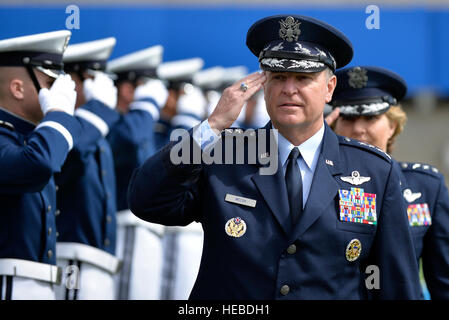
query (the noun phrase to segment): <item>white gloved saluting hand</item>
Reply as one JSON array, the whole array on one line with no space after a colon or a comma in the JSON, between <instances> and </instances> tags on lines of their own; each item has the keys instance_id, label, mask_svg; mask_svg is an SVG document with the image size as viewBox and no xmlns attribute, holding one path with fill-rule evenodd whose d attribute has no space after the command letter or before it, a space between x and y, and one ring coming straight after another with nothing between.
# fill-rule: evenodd
<instances>
[{"instance_id":1,"label":"white gloved saluting hand","mask_svg":"<svg viewBox=\"0 0 449 320\"><path fill-rule=\"evenodd\" d=\"M130 106L130 110L141 110L149 112L154 120L155 121L159 120L160 111L165 105L166 101L168 97L168 91L162 81L157 79L151 79L140 85L136 89L134 95L134 100Z\"/></svg>"},{"instance_id":2,"label":"white gloved saluting hand","mask_svg":"<svg viewBox=\"0 0 449 320\"><path fill-rule=\"evenodd\" d=\"M100 101L111 109L115 109L117 102L117 89L114 84L113 80L108 77L108 76L101 72L96 72L95 77L93 80L89 78L84 81L83 86L83 90L86 100L89 101L94 99Z\"/></svg>"},{"instance_id":3,"label":"white gloved saluting hand","mask_svg":"<svg viewBox=\"0 0 449 320\"><path fill-rule=\"evenodd\" d=\"M206 111L207 105L207 101L205 97L200 88L192 85L186 85L185 88L185 93L179 99L177 103L177 114L188 114L193 115L202 120L206 115L207 117Z\"/></svg>"},{"instance_id":4,"label":"white gloved saluting hand","mask_svg":"<svg viewBox=\"0 0 449 320\"><path fill-rule=\"evenodd\" d=\"M143 84L138 86L135 91L134 96L134 101L139 101L143 100L147 98L152 99L157 103L159 109L163 108L165 104L168 97L168 91L162 81L157 79L151 79Z\"/></svg>"},{"instance_id":5,"label":"white gloved saluting hand","mask_svg":"<svg viewBox=\"0 0 449 320\"><path fill-rule=\"evenodd\" d=\"M45 116L49 111L63 111L73 116L76 100L77 94L75 90L75 83L72 79L70 75L65 74L63 75L59 75L53 84L50 89L46 88L42 88L39 92L38 96L41 109Z\"/></svg>"}]
</instances>

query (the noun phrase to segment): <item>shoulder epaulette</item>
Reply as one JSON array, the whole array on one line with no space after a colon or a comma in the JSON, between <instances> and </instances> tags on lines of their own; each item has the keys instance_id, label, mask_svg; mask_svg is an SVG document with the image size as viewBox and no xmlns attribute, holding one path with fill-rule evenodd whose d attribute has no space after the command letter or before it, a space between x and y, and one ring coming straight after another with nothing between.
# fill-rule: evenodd
<instances>
[{"instance_id":1,"label":"shoulder epaulette","mask_svg":"<svg viewBox=\"0 0 449 320\"><path fill-rule=\"evenodd\" d=\"M10 123L2 120L0 120L0 127L3 127L9 130L13 131L15 130L14 126Z\"/></svg>"},{"instance_id":2,"label":"shoulder epaulette","mask_svg":"<svg viewBox=\"0 0 449 320\"><path fill-rule=\"evenodd\" d=\"M429 174L433 175L437 175L439 174L439 170L435 167L428 164L409 162L399 162L400 165L403 171L415 171Z\"/></svg>"},{"instance_id":3,"label":"shoulder epaulette","mask_svg":"<svg viewBox=\"0 0 449 320\"><path fill-rule=\"evenodd\" d=\"M381 157L389 162L391 162L391 156L386 153L379 148L373 145L354 139L342 136L338 136L340 144L348 145L351 146L356 147L360 149L366 150Z\"/></svg>"}]
</instances>

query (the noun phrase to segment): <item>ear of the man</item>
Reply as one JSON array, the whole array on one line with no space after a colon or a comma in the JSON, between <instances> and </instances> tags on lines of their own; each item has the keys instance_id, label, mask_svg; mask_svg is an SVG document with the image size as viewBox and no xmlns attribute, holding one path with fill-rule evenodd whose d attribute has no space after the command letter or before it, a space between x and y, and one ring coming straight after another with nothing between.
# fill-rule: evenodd
<instances>
[{"instance_id":1,"label":"ear of the man","mask_svg":"<svg viewBox=\"0 0 449 320\"><path fill-rule=\"evenodd\" d=\"M22 80L15 78L11 80L9 84L9 89L11 94L15 99L19 100L23 100L25 95L24 92L25 91L24 87L24 83Z\"/></svg>"},{"instance_id":2,"label":"ear of the man","mask_svg":"<svg viewBox=\"0 0 449 320\"><path fill-rule=\"evenodd\" d=\"M337 82L337 77L334 75L332 75L329 79L327 83L327 86L326 103L328 103L332 100L332 96L336 86Z\"/></svg>"}]
</instances>

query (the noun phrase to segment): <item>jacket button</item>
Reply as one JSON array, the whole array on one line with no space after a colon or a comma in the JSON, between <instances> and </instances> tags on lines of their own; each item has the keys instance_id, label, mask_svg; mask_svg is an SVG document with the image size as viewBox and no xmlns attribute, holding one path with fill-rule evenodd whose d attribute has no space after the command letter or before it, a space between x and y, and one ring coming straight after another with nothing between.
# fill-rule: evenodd
<instances>
[{"instance_id":1,"label":"jacket button","mask_svg":"<svg viewBox=\"0 0 449 320\"><path fill-rule=\"evenodd\" d=\"M55 213L56 216L59 216L60 214L60 210L56 210Z\"/></svg>"},{"instance_id":2,"label":"jacket button","mask_svg":"<svg viewBox=\"0 0 449 320\"><path fill-rule=\"evenodd\" d=\"M48 250L47 255L49 259L51 259L53 255L53 254L52 250Z\"/></svg>"},{"instance_id":3,"label":"jacket button","mask_svg":"<svg viewBox=\"0 0 449 320\"><path fill-rule=\"evenodd\" d=\"M56 192L57 191L59 191L59 186L57 184L55 187Z\"/></svg>"},{"instance_id":4,"label":"jacket button","mask_svg":"<svg viewBox=\"0 0 449 320\"><path fill-rule=\"evenodd\" d=\"M289 254L293 254L296 253L296 246L295 244L291 244L287 249L287 251Z\"/></svg>"},{"instance_id":5,"label":"jacket button","mask_svg":"<svg viewBox=\"0 0 449 320\"><path fill-rule=\"evenodd\" d=\"M110 215L107 215L106 219L107 221L107 223L111 223L112 219Z\"/></svg>"},{"instance_id":6,"label":"jacket button","mask_svg":"<svg viewBox=\"0 0 449 320\"><path fill-rule=\"evenodd\" d=\"M107 170L102 170L102 175L105 176L107 172L105 171Z\"/></svg>"},{"instance_id":7,"label":"jacket button","mask_svg":"<svg viewBox=\"0 0 449 320\"><path fill-rule=\"evenodd\" d=\"M50 227L48 230L48 235L50 236L52 232L52 228Z\"/></svg>"},{"instance_id":8,"label":"jacket button","mask_svg":"<svg viewBox=\"0 0 449 320\"><path fill-rule=\"evenodd\" d=\"M52 208L51 205L48 205L47 210L47 212L50 212Z\"/></svg>"},{"instance_id":9,"label":"jacket button","mask_svg":"<svg viewBox=\"0 0 449 320\"><path fill-rule=\"evenodd\" d=\"M288 285L283 285L280 290L280 293L285 296L286 295L289 293L290 289Z\"/></svg>"},{"instance_id":10,"label":"jacket button","mask_svg":"<svg viewBox=\"0 0 449 320\"><path fill-rule=\"evenodd\" d=\"M110 240L109 239L105 239L104 241L104 245L107 246L111 245L110 244Z\"/></svg>"}]
</instances>

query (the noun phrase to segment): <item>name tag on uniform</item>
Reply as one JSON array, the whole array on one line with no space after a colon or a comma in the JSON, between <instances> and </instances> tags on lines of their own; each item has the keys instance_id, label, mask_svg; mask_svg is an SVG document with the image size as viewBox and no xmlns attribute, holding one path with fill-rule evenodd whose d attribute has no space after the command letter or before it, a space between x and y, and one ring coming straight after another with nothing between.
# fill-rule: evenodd
<instances>
[{"instance_id":1,"label":"name tag on uniform","mask_svg":"<svg viewBox=\"0 0 449 320\"><path fill-rule=\"evenodd\" d=\"M257 201L252 199L247 198L234 195L230 194L226 194L225 198L225 202L226 201L233 203L239 204L251 207L255 207Z\"/></svg>"}]
</instances>

